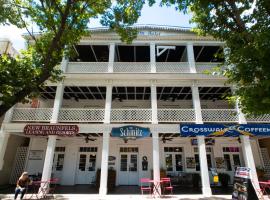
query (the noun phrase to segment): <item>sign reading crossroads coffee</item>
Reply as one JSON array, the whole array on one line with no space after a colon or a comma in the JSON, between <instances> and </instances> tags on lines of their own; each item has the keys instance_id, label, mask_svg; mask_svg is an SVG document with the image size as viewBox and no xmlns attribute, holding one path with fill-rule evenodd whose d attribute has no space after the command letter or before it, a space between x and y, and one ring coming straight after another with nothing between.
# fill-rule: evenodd
<instances>
[{"instance_id":1,"label":"sign reading crossroads coffee","mask_svg":"<svg viewBox=\"0 0 270 200\"><path fill-rule=\"evenodd\" d=\"M76 125L58 125L60 124L52 125L42 125L30 124L32 125L27 125L24 127L24 131L25 135L44 136L52 135L63 136L75 136L79 131L79 127Z\"/></svg>"}]
</instances>

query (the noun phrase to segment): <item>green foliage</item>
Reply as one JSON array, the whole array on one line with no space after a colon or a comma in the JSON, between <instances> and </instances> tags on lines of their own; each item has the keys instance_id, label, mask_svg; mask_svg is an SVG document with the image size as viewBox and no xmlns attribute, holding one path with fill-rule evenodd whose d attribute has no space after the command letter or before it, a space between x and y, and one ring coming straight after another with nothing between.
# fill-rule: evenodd
<instances>
[{"instance_id":1,"label":"green foliage","mask_svg":"<svg viewBox=\"0 0 270 200\"><path fill-rule=\"evenodd\" d=\"M114 3L110 0L57 0L53 1L47 0L0 0L0 24L13 24L21 28L25 28L28 32L29 48L16 58L13 58L7 55L2 55L0 59L0 79L1 77L0 95L0 115L2 115L13 105L17 103L26 101L30 98L37 95L39 88L44 86L44 82L50 78L52 82L61 80L61 73L59 66L63 56L70 56L74 45L78 43L82 36L89 34L88 28L91 19L101 16L103 25L106 25L115 30L121 37L122 41L129 43L137 36L137 30L131 29L130 26L137 21L145 1L121 0L114 1ZM153 1L149 0L149 4L152 5ZM38 31L38 33L34 33L33 29Z\"/></svg>"},{"instance_id":2,"label":"green foliage","mask_svg":"<svg viewBox=\"0 0 270 200\"><path fill-rule=\"evenodd\" d=\"M163 4L174 4L178 9L186 11L188 10L192 12L192 22L196 24L195 31L202 35L211 35L221 41L225 41L225 48L229 49L226 53L225 63L227 67L222 73L228 77L229 82L236 86L235 94L239 102L243 112L250 114L259 114L270 113L270 69L269 65L270 61L270 0L260 0L256 1L252 0L180 0L162 0Z\"/></svg>"}]
</instances>

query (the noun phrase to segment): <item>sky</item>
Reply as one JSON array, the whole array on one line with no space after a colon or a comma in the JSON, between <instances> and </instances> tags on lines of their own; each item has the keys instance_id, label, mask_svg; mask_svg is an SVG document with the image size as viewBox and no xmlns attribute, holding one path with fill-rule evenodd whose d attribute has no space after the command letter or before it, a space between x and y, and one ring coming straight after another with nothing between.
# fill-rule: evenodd
<instances>
[{"instance_id":1,"label":"sky","mask_svg":"<svg viewBox=\"0 0 270 200\"><path fill-rule=\"evenodd\" d=\"M161 7L157 4L149 8L146 4L142 11L141 16L138 20L137 24L150 24L163 25L172 26L191 27L192 25L188 23L192 15L184 15L184 14L177 11L172 7ZM0 26L0 38L9 38L12 42L16 50L19 50L24 48L24 40L21 35L27 31L20 29L14 26ZM96 27L101 27L101 26L98 19L95 19L90 21L90 26L91 28Z\"/></svg>"}]
</instances>

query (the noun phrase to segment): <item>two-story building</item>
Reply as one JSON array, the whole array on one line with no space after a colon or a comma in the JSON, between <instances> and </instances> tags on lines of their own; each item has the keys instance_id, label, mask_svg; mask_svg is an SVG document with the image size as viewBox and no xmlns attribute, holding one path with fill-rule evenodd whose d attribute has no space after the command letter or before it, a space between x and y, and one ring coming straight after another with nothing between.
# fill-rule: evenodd
<instances>
[{"instance_id":1,"label":"two-story building","mask_svg":"<svg viewBox=\"0 0 270 200\"><path fill-rule=\"evenodd\" d=\"M223 51L224 43L216 40L209 36L205 37L199 36L187 29L174 27L158 26L137 26L139 36L129 45L122 43L118 35L105 28L90 29L89 36L83 38L74 48L76 56L72 58L63 58L61 66L65 77L63 81L59 83L48 82L38 99L33 100L31 104L17 104L6 114L0 135L1 139L0 146L0 169L12 167L5 180L13 184L21 172L25 170L32 174L41 174L44 181L52 176L60 178L60 185L90 184L96 179L97 169L101 172L99 194L107 194L107 184L108 168L116 171L116 185L140 185L140 178L149 177L158 180L160 176L160 171L165 171L166 175L184 180L189 174L200 173L202 193L207 196L211 195L212 176L209 169L216 168L218 172L230 174L232 184L235 167L246 166L251 168L252 176L257 177L255 167L266 167L265 163L270 161L266 150L263 154L259 145L259 136L250 137L245 134L235 137L235 135L222 135L207 137L201 134L202 130L191 125L217 125L262 124L269 123L270 115L254 117L246 117L237 106L229 104L226 98L233 91L233 86L226 83L226 78L217 74L205 74L206 69L210 71L223 60L214 55ZM10 157L14 158L13 166L7 166L6 162ZM181 131L195 131L188 138ZM17 154L9 155L11 149L17 149Z\"/></svg>"}]
</instances>

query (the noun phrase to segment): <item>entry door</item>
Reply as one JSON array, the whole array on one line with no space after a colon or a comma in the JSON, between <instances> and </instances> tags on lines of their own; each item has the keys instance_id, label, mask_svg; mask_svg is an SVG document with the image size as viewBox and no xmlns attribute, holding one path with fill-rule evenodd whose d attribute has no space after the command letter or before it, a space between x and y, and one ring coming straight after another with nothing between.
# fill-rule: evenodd
<instances>
[{"instance_id":1,"label":"entry door","mask_svg":"<svg viewBox=\"0 0 270 200\"><path fill-rule=\"evenodd\" d=\"M90 153L84 152L86 153L80 153L79 156L79 161L77 165L76 182L76 184L89 184L93 182L96 174L96 157L97 157L96 153Z\"/></svg>"},{"instance_id":2,"label":"entry door","mask_svg":"<svg viewBox=\"0 0 270 200\"><path fill-rule=\"evenodd\" d=\"M138 185L139 176L138 169L138 148L136 148L132 150L136 152L132 152L120 153L120 160L119 179L119 185Z\"/></svg>"},{"instance_id":3,"label":"entry door","mask_svg":"<svg viewBox=\"0 0 270 200\"><path fill-rule=\"evenodd\" d=\"M64 158L65 154L63 153L56 152L54 155L53 164L53 177L55 178L59 178L61 180L63 168L64 162Z\"/></svg>"},{"instance_id":4,"label":"entry door","mask_svg":"<svg viewBox=\"0 0 270 200\"><path fill-rule=\"evenodd\" d=\"M56 146L53 160L52 177L57 178L59 178L61 183L61 181L63 168L64 167L65 151L65 147L57 147Z\"/></svg>"},{"instance_id":5,"label":"entry door","mask_svg":"<svg viewBox=\"0 0 270 200\"><path fill-rule=\"evenodd\" d=\"M184 170L183 159L183 151L182 147L164 147L165 161L166 170L167 174L174 176L178 175L178 173L183 171Z\"/></svg>"}]
</instances>

